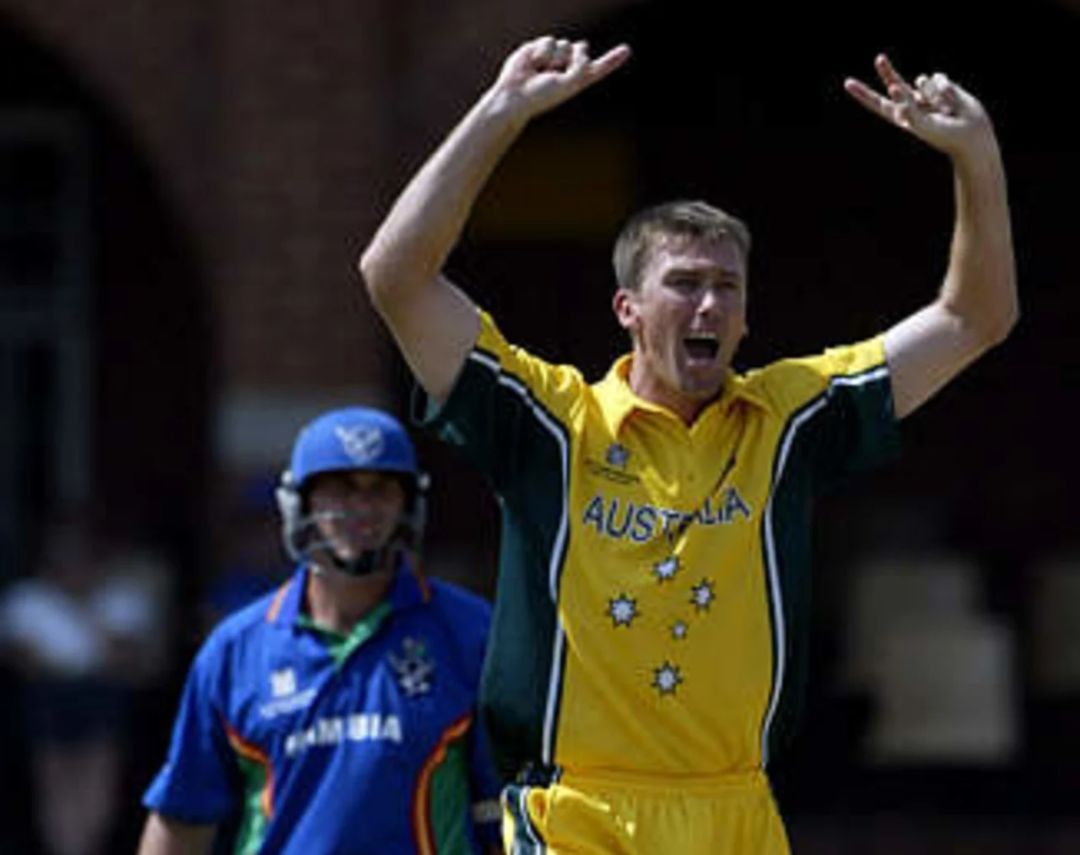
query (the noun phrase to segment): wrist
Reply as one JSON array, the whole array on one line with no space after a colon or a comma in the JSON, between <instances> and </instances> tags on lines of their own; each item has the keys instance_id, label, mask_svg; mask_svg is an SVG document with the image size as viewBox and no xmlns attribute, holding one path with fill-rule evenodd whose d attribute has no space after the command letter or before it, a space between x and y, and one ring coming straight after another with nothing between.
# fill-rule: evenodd
<instances>
[{"instance_id":1,"label":"wrist","mask_svg":"<svg viewBox=\"0 0 1080 855\"><path fill-rule=\"evenodd\" d=\"M990 117L980 108L972 114L968 131L957 138L959 143L950 154L959 167L960 163L972 164L1000 160L1000 153L996 134Z\"/></svg>"},{"instance_id":2,"label":"wrist","mask_svg":"<svg viewBox=\"0 0 1080 855\"><path fill-rule=\"evenodd\" d=\"M527 104L519 94L502 88L497 84L484 92L477 105L477 110L484 120L503 127L507 130L515 132L519 131L525 127L532 117Z\"/></svg>"},{"instance_id":3,"label":"wrist","mask_svg":"<svg viewBox=\"0 0 1080 855\"><path fill-rule=\"evenodd\" d=\"M997 140L989 126L987 132L951 153L954 169L959 173L974 177L990 174L995 174L1002 171L1002 157Z\"/></svg>"}]
</instances>

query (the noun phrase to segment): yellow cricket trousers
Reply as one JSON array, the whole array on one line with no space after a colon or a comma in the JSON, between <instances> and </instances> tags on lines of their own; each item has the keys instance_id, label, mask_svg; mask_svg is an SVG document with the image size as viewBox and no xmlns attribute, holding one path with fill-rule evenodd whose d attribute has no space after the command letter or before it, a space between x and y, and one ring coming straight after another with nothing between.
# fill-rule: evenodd
<instances>
[{"instance_id":1,"label":"yellow cricket trousers","mask_svg":"<svg viewBox=\"0 0 1080 855\"><path fill-rule=\"evenodd\" d=\"M512 784L503 791L503 840L509 855L730 855L790 855L787 837L765 775L759 771L712 777L598 775L564 771L553 784L539 787Z\"/></svg>"}]
</instances>

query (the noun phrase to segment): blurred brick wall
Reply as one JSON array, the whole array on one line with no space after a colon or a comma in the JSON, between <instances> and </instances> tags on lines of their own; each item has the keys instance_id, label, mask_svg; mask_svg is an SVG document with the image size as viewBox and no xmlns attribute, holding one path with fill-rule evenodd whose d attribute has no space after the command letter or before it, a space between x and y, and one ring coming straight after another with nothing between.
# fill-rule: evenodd
<instances>
[{"instance_id":1,"label":"blurred brick wall","mask_svg":"<svg viewBox=\"0 0 1080 855\"><path fill-rule=\"evenodd\" d=\"M165 185L165 193L191 230L208 269L216 337L216 371L221 407L244 395L303 395L321 390L365 389L374 394L387 385L388 345L356 287L352 261L402 182L496 70L503 55L520 39L539 31L571 32L621 3L616 0L556 0L541 11L534 2L484 0L439 4L410 0L325 0L312 5L282 0L195 0L174 4L137 0L95 5L81 0L3 0L3 9L63 58L130 131Z\"/></svg>"}]
</instances>

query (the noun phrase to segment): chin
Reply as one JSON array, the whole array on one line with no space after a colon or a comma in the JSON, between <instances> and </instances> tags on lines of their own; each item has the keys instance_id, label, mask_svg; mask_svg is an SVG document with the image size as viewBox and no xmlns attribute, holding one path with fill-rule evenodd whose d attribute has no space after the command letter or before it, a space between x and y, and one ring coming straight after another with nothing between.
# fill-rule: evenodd
<instances>
[{"instance_id":1,"label":"chin","mask_svg":"<svg viewBox=\"0 0 1080 855\"><path fill-rule=\"evenodd\" d=\"M685 383L680 390L681 394L692 400L699 402L707 401L719 396L723 389L723 379L721 378L715 381L709 382L702 381L689 383Z\"/></svg>"}]
</instances>

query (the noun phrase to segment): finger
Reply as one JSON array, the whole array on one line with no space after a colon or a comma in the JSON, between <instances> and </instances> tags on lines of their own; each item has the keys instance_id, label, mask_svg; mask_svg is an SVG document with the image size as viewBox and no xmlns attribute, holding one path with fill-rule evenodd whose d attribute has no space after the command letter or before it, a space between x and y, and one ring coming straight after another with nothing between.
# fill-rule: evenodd
<instances>
[{"instance_id":1,"label":"finger","mask_svg":"<svg viewBox=\"0 0 1080 855\"><path fill-rule=\"evenodd\" d=\"M890 121L894 120L893 113L895 105L889 100L861 81L854 78L847 78L844 82L844 90L860 104L873 113Z\"/></svg>"},{"instance_id":2,"label":"finger","mask_svg":"<svg viewBox=\"0 0 1080 855\"><path fill-rule=\"evenodd\" d=\"M918 92L905 83L899 83L893 82L888 87L888 94L890 99L894 104L897 115L903 117L920 108L920 106L926 107L930 106L924 97Z\"/></svg>"},{"instance_id":3,"label":"finger","mask_svg":"<svg viewBox=\"0 0 1080 855\"><path fill-rule=\"evenodd\" d=\"M916 109L919 105L918 93L897 70L886 54L879 54L875 59L875 67L884 85L889 96L898 106L901 116L904 112Z\"/></svg>"},{"instance_id":4,"label":"finger","mask_svg":"<svg viewBox=\"0 0 1080 855\"><path fill-rule=\"evenodd\" d=\"M960 103L959 95L956 86L944 73L936 72L929 80L928 85L932 90L934 98L950 109L958 107Z\"/></svg>"},{"instance_id":5,"label":"finger","mask_svg":"<svg viewBox=\"0 0 1080 855\"><path fill-rule=\"evenodd\" d=\"M942 90L940 98L949 113L955 115L959 113L962 108L962 100L960 91L956 85L950 82L948 86Z\"/></svg>"},{"instance_id":6,"label":"finger","mask_svg":"<svg viewBox=\"0 0 1080 855\"><path fill-rule=\"evenodd\" d=\"M884 110L880 109L876 112L901 127L907 126L913 113L927 107L925 101L921 100L919 94L896 69L887 55L883 53L877 56L874 61L875 69L885 87L888 97Z\"/></svg>"},{"instance_id":7,"label":"finger","mask_svg":"<svg viewBox=\"0 0 1080 855\"><path fill-rule=\"evenodd\" d=\"M887 55L882 53L875 58L874 66L887 90L896 85L901 87L910 91L912 87L896 69Z\"/></svg>"},{"instance_id":8,"label":"finger","mask_svg":"<svg viewBox=\"0 0 1080 855\"><path fill-rule=\"evenodd\" d=\"M594 82L604 78L623 65L631 57L631 48L624 43L611 49L588 65L587 74L590 82Z\"/></svg>"},{"instance_id":9,"label":"finger","mask_svg":"<svg viewBox=\"0 0 1080 855\"><path fill-rule=\"evenodd\" d=\"M557 39L553 45L550 61L550 65L555 68L562 69L566 69L570 63L573 49L570 41L566 39Z\"/></svg>"},{"instance_id":10,"label":"finger","mask_svg":"<svg viewBox=\"0 0 1080 855\"><path fill-rule=\"evenodd\" d=\"M933 92L929 80L926 75L922 74L915 78L915 87L913 90L914 101L920 109L926 110L933 109L934 103Z\"/></svg>"},{"instance_id":11,"label":"finger","mask_svg":"<svg viewBox=\"0 0 1080 855\"><path fill-rule=\"evenodd\" d=\"M573 43L571 50L571 56L567 70L567 74L574 78L583 77L587 70L589 65L588 42L584 40L581 40Z\"/></svg>"},{"instance_id":12,"label":"finger","mask_svg":"<svg viewBox=\"0 0 1080 855\"><path fill-rule=\"evenodd\" d=\"M528 58L531 65L540 68L546 67L550 62L555 50L556 40L551 36L544 36L537 39L530 44L530 49L528 52Z\"/></svg>"},{"instance_id":13,"label":"finger","mask_svg":"<svg viewBox=\"0 0 1080 855\"><path fill-rule=\"evenodd\" d=\"M941 114L955 116L960 107L960 100L954 84L942 72L937 72L930 76L922 75L916 80L921 95L930 109ZM921 105L924 100L920 100Z\"/></svg>"}]
</instances>

